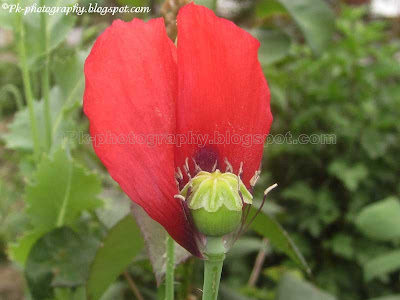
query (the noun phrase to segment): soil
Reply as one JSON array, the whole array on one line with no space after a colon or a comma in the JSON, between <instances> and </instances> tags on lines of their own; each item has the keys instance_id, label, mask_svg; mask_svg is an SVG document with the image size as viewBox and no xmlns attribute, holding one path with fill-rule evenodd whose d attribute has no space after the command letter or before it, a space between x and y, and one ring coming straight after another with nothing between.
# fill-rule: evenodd
<instances>
[{"instance_id":1,"label":"soil","mask_svg":"<svg viewBox=\"0 0 400 300\"><path fill-rule=\"evenodd\" d=\"M24 280L22 276L15 268L8 264L6 265L0 265L0 300L24 300Z\"/></svg>"}]
</instances>

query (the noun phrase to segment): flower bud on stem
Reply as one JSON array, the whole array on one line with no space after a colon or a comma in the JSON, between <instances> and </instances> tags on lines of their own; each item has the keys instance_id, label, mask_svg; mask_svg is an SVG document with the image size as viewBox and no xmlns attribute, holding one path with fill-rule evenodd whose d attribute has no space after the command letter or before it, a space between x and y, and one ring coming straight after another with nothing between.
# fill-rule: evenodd
<instances>
[{"instance_id":1,"label":"flower bud on stem","mask_svg":"<svg viewBox=\"0 0 400 300\"><path fill-rule=\"evenodd\" d=\"M186 199L195 225L198 231L206 237L204 269L204 273L203 300L216 300L218 295L219 286L223 263L227 250L223 244L223 236L234 232L241 226L243 204L251 204L253 197L241 180L239 176L229 172L221 173L218 169L211 173L202 171L192 178L179 194Z\"/></svg>"}]
</instances>

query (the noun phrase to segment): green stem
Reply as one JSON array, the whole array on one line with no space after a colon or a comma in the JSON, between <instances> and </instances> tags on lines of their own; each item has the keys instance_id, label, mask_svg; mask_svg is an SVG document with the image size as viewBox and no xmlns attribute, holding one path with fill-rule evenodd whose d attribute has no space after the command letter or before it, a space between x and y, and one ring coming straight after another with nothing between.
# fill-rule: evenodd
<instances>
[{"instance_id":1,"label":"green stem","mask_svg":"<svg viewBox=\"0 0 400 300\"><path fill-rule=\"evenodd\" d=\"M204 262L204 274L203 295L202 300L217 300L221 275L223 264L225 257L225 249L222 243L222 237L207 237L206 254L205 252L206 258Z\"/></svg>"},{"instance_id":2,"label":"green stem","mask_svg":"<svg viewBox=\"0 0 400 300\"><path fill-rule=\"evenodd\" d=\"M22 13L16 13L17 23L17 31L19 36L18 47L18 51L20 62L20 68L21 68L24 90L28 108L33 145L35 158L38 159L40 154L40 148L38 131L34 109L34 103L29 72L28 67L26 54L25 41L25 34Z\"/></svg>"},{"instance_id":3,"label":"green stem","mask_svg":"<svg viewBox=\"0 0 400 300\"><path fill-rule=\"evenodd\" d=\"M49 77L49 35L48 30L47 17L46 13L41 13L41 33L44 60L43 61L42 84L42 95L44 102L44 115L46 134L46 143L47 149L50 149L52 142L52 137L51 118L49 98L49 90L50 86ZM44 0L41 0L41 6L44 6L45 2Z\"/></svg>"},{"instance_id":4,"label":"green stem","mask_svg":"<svg viewBox=\"0 0 400 300\"><path fill-rule=\"evenodd\" d=\"M174 256L175 244L174 240L170 237L168 233L167 232L166 247L166 278L165 282L166 288L166 300L173 300L174 298Z\"/></svg>"}]
</instances>

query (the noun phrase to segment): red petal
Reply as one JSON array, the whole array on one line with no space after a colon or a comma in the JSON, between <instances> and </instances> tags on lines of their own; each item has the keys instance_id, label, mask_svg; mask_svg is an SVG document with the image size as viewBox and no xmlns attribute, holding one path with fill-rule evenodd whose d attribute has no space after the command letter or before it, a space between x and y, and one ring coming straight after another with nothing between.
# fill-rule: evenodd
<instances>
[{"instance_id":1,"label":"red petal","mask_svg":"<svg viewBox=\"0 0 400 300\"><path fill-rule=\"evenodd\" d=\"M98 38L85 64L86 87L84 97L84 110L90 121L90 131L95 151L113 178L118 182L125 193L134 201L143 207L149 216L161 224L177 242L195 255L199 254L191 228L185 216L180 200L173 198L177 191L174 177L174 146L165 143L152 146L139 139L133 139L133 135L144 135L149 143L154 134L175 134L175 101L177 94L177 67L173 57L175 48L171 46L165 31L163 19L156 19L146 23L135 18L132 22L127 23L117 20Z\"/></svg>"},{"instance_id":2,"label":"red petal","mask_svg":"<svg viewBox=\"0 0 400 300\"><path fill-rule=\"evenodd\" d=\"M248 185L250 179L259 168L262 156L263 144L272 122L272 115L270 109L270 93L257 57L259 42L248 33L228 20L216 17L212 11L204 7L192 4L188 4L180 10L178 17L178 90L177 115L177 133L185 135L189 140L176 149L175 161L177 166L183 166L186 157L193 157L202 169L209 170L218 158L218 167L224 171L226 166L224 162L225 158L232 164L235 174L239 171L240 163L243 162L243 181ZM199 147L192 136L197 134L201 134L204 138L209 137L205 147ZM226 141L218 140L216 134L223 135ZM241 142L235 144L235 138L239 137ZM251 137L253 141L250 146L247 139Z\"/></svg>"}]
</instances>

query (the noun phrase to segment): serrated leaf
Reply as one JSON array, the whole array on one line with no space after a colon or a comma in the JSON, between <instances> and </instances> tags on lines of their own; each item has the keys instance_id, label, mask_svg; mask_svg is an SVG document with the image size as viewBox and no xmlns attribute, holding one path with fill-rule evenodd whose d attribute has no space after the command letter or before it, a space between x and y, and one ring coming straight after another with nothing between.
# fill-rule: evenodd
<instances>
[{"instance_id":1,"label":"serrated leaf","mask_svg":"<svg viewBox=\"0 0 400 300\"><path fill-rule=\"evenodd\" d=\"M30 129L29 112L27 107L15 114L13 122L9 126L9 132L1 137L5 142L7 148L11 149L28 151L33 152L33 144ZM35 116L37 121L39 142L41 149L45 149L46 142L45 139L46 135L43 109L44 109L43 101L34 101L34 108ZM51 115L55 116L59 114L63 105L63 100L60 88L54 87L50 92L50 107ZM62 131L66 126L59 126L57 131L54 133L55 138L62 138ZM53 119L53 125L55 120Z\"/></svg>"},{"instance_id":2,"label":"serrated leaf","mask_svg":"<svg viewBox=\"0 0 400 300\"><path fill-rule=\"evenodd\" d=\"M336 298L332 295L325 292L313 285L287 272L282 278L278 287L277 295L276 300L329 300L335 300Z\"/></svg>"},{"instance_id":3,"label":"serrated leaf","mask_svg":"<svg viewBox=\"0 0 400 300\"><path fill-rule=\"evenodd\" d=\"M398 198L394 197L390 197L375 203L367 206L363 208L357 217L355 222L358 228L367 236L377 240L388 241L400 238L400 202Z\"/></svg>"},{"instance_id":4,"label":"serrated leaf","mask_svg":"<svg viewBox=\"0 0 400 300\"><path fill-rule=\"evenodd\" d=\"M324 0L278 0L287 10L288 12L293 18L300 28L313 51L319 53L328 46L332 37L334 30L334 24L335 20L333 11Z\"/></svg>"},{"instance_id":5,"label":"serrated leaf","mask_svg":"<svg viewBox=\"0 0 400 300\"><path fill-rule=\"evenodd\" d=\"M28 64L32 66L37 60L43 57L43 46L41 37L42 33L40 25L40 21L41 13L27 13L23 19L26 31L25 36L25 44L27 51ZM51 15L46 15L47 19L49 39L49 51L51 51L61 44L60 43L64 41L68 34L75 24L76 16L71 13L67 15L62 12ZM62 6L66 7L74 4L77 0L59 0L56 6L53 0L45 0L45 4L47 7ZM22 7L29 7L35 4L39 7L41 2L38 0L25 0Z\"/></svg>"},{"instance_id":6,"label":"serrated leaf","mask_svg":"<svg viewBox=\"0 0 400 300\"><path fill-rule=\"evenodd\" d=\"M287 233L275 219L268 215L262 212L260 212L251 225L251 228L263 236L267 238L272 245L283 252L287 255L296 263L308 273L312 273L311 272L304 258L297 248L296 246ZM257 211L253 206L250 213L249 220Z\"/></svg>"},{"instance_id":7,"label":"serrated leaf","mask_svg":"<svg viewBox=\"0 0 400 300\"><path fill-rule=\"evenodd\" d=\"M25 198L28 205L27 209L27 213L31 220L33 225L38 229L51 229L58 225L64 225L73 224L83 211L92 211L101 205L98 195L101 191L101 182L97 175L93 173L89 173L82 167L76 164L68 155L65 149L60 148L52 157L44 156L38 167L33 184L27 186Z\"/></svg>"},{"instance_id":8,"label":"serrated leaf","mask_svg":"<svg viewBox=\"0 0 400 300\"><path fill-rule=\"evenodd\" d=\"M144 237L148 254L157 280L157 284L160 284L165 274L166 266L166 242L167 234L164 228L158 223L149 217L147 214L139 205L132 203L132 211L136 221ZM175 242L175 265L180 264L191 256L191 254L178 244Z\"/></svg>"},{"instance_id":9,"label":"serrated leaf","mask_svg":"<svg viewBox=\"0 0 400 300\"><path fill-rule=\"evenodd\" d=\"M8 254L12 260L22 265L22 266L26 264L25 263L31 249L38 239L43 236L46 232L47 231L42 231L36 230L38 231L34 231L28 232L26 233L22 236L14 243L10 244L9 248L8 249Z\"/></svg>"},{"instance_id":10,"label":"serrated leaf","mask_svg":"<svg viewBox=\"0 0 400 300\"><path fill-rule=\"evenodd\" d=\"M90 271L87 283L87 290L88 300L98 300L107 289L128 266L134 258L144 247L144 242L139 228L136 224L132 215L128 215L110 229L106 237L103 241L101 246L98 250L92 265Z\"/></svg>"},{"instance_id":11,"label":"serrated leaf","mask_svg":"<svg viewBox=\"0 0 400 300\"><path fill-rule=\"evenodd\" d=\"M396 251L391 251L377 257L367 262L364 266L364 276L366 281L369 281L377 277L383 276L400 269L400 250L394 250Z\"/></svg>"},{"instance_id":12,"label":"serrated leaf","mask_svg":"<svg viewBox=\"0 0 400 300\"><path fill-rule=\"evenodd\" d=\"M30 292L32 296L33 300L41 300L53 297L53 287L76 287L85 283L88 274L89 266L93 259L97 245L95 241L89 238L83 238L71 229L66 227L62 227L53 230L42 237L36 242L29 254L26 264L25 274Z\"/></svg>"}]
</instances>

